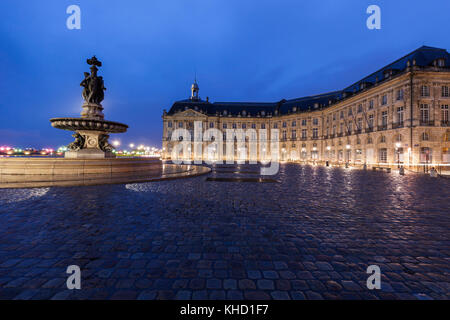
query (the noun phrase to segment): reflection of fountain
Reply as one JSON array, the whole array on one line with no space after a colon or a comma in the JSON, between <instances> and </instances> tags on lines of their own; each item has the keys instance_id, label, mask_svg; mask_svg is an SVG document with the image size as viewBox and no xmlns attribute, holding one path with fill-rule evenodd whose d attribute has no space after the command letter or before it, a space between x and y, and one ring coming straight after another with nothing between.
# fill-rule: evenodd
<instances>
[{"instance_id":1,"label":"reflection of fountain","mask_svg":"<svg viewBox=\"0 0 450 320\"><path fill-rule=\"evenodd\" d=\"M2 192L0 198L0 204L4 204L13 203L19 202L27 200L41 197L47 194L47 192L51 189L49 188L34 188L36 189L26 190L24 189L20 191L16 191L2 190Z\"/></svg>"},{"instance_id":2,"label":"reflection of fountain","mask_svg":"<svg viewBox=\"0 0 450 320\"><path fill-rule=\"evenodd\" d=\"M126 132L128 126L121 123L104 120L103 108L100 104L104 97L104 84L102 76L97 76L98 67L103 64L94 56L86 61L91 67L91 73L84 72L85 78L80 85L84 87L82 95L85 101L82 107L81 118L54 118L50 119L52 126L59 129L74 131L76 132L72 135L76 140L67 146L69 150L65 154L65 158L110 158L115 157L113 153L114 147L108 143L109 133L121 133Z\"/></svg>"}]
</instances>

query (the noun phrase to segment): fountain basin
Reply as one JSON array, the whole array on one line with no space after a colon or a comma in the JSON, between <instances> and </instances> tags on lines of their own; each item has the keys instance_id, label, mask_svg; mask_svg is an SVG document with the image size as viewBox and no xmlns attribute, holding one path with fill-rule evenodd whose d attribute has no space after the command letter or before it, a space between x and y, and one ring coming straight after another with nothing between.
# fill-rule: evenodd
<instances>
[{"instance_id":1,"label":"fountain basin","mask_svg":"<svg viewBox=\"0 0 450 320\"><path fill-rule=\"evenodd\" d=\"M121 183L131 183L172 179L196 176L210 172L209 168L201 166L166 164L157 158L123 158L101 159L75 159L53 158L0 158L0 188L23 188L38 187L61 186L80 186Z\"/></svg>"},{"instance_id":2,"label":"fountain basin","mask_svg":"<svg viewBox=\"0 0 450 320\"><path fill-rule=\"evenodd\" d=\"M97 119L81 118L77 118L65 117L63 118L54 118L50 119L51 124L54 128L71 131L98 131L108 133L123 133L127 131L128 125L117 122Z\"/></svg>"}]
</instances>

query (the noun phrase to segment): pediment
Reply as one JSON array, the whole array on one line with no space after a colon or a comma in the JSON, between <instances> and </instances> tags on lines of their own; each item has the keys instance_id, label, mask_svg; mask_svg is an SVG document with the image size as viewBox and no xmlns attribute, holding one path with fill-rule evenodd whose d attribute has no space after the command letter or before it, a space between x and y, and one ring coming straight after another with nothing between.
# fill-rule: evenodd
<instances>
[{"instance_id":1,"label":"pediment","mask_svg":"<svg viewBox=\"0 0 450 320\"><path fill-rule=\"evenodd\" d=\"M189 108L189 109L183 111L176 114L175 116L178 117L183 117L200 118L206 118L206 115L203 114L199 112Z\"/></svg>"}]
</instances>

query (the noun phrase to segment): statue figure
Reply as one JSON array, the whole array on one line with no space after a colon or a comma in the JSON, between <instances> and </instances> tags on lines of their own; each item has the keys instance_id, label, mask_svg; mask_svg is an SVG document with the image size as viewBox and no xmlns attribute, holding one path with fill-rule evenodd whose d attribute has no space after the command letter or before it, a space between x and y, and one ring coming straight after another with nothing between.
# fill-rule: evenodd
<instances>
[{"instance_id":1,"label":"statue figure","mask_svg":"<svg viewBox=\"0 0 450 320\"><path fill-rule=\"evenodd\" d=\"M82 94L83 98L87 103L88 100L90 95L89 88L89 81L90 75L88 72L84 72L85 79L81 82L80 86L84 87Z\"/></svg>"},{"instance_id":2,"label":"statue figure","mask_svg":"<svg viewBox=\"0 0 450 320\"><path fill-rule=\"evenodd\" d=\"M104 84L103 77L97 75L98 68L97 66L101 68L102 64L94 55L91 59L87 59L87 63L91 66L90 71L91 69L91 74L84 72L85 79L81 82L80 86L84 87L82 95L86 103L90 103L99 104L103 101L104 97L104 90L106 90Z\"/></svg>"},{"instance_id":3,"label":"statue figure","mask_svg":"<svg viewBox=\"0 0 450 320\"><path fill-rule=\"evenodd\" d=\"M77 132L72 135L75 139L75 141L71 143L67 146L68 149L72 151L77 151L82 149L84 145L85 141L84 137L78 133Z\"/></svg>"},{"instance_id":4,"label":"statue figure","mask_svg":"<svg viewBox=\"0 0 450 320\"><path fill-rule=\"evenodd\" d=\"M99 136L99 146L102 151L107 152L112 152L115 148L111 145L108 142L109 135L103 134Z\"/></svg>"}]
</instances>

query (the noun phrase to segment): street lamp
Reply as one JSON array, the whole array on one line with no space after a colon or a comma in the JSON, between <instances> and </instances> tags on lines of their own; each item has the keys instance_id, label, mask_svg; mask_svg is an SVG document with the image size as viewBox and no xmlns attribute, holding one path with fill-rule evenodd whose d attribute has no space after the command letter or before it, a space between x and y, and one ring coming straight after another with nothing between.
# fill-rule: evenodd
<instances>
[{"instance_id":1,"label":"street lamp","mask_svg":"<svg viewBox=\"0 0 450 320\"><path fill-rule=\"evenodd\" d=\"M347 153L347 157L346 166L344 167L348 168L350 159L348 158L350 158L350 154L349 154L351 146L348 144L346 145Z\"/></svg>"},{"instance_id":2,"label":"street lamp","mask_svg":"<svg viewBox=\"0 0 450 320\"><path fill-rule=\"evenodd\" d=\"M326 147L327 151L327 159L326 164L327 168L329 166L329 162L331 158L330 154L331 146L328 146Z\"/></svg>"},{"instance_id":3,"label":"street lamp","mask_svg":"<svg viewBox=\"0 0 450 320\"><path fill-rule=\"evenodd\" d=\"M129 146L132 150L133 149L135 145L132 143L130 143Z\"/></svg>"},{"instance_id":4,"label":"street lamp","mask_svg":"<svg viewBox=\"0 0 450 320\"><path fill-rule=\"evenodd\" d=\"M113 143L114 146L116 147L120 146L120 141L116 140L114 140Z\"/></svg>"},{"instance_id":5,"label":"street lamp","mask_svg":"<svg viewBox=\"0 0 450 320\"><path fill-rule=\"evenodd\" d=\"M401 144L402 143L398 142L395 144L396 148L397 158L398 168L400 168L400 150Z\"/></svg>"}]
</instances>

